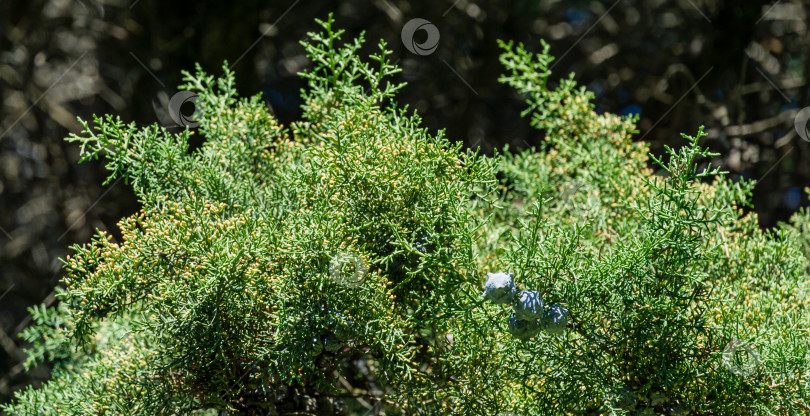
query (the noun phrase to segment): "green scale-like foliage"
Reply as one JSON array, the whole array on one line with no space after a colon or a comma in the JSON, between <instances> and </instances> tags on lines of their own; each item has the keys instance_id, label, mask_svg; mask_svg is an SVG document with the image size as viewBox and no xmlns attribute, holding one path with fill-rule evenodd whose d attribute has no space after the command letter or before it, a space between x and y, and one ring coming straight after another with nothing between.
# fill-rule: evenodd
<instances>
[{"instance_id":1,"label":"green scale-like foliage","mask_svg":"<svg viewBox=\"0 0 810 416\"><path fill-rule=\"evenodd\" d=\"M258 97L238 98L230 70L218 79L201 71L186 75L186 88L196 92L202 148L189 149L190 129L174 134L156 126L140 127L107 115L68 139L81 143L84 159L105 156L113 179L123 177L143 202L143 211L118 223L123 237L119 242L102 232L65 261L67 273L58 308L32 308L35 323L22 334L30 343L28 367L44 360L53 363L53 379L40 388L23 390L4 411L19 415L78 414L212 414L225 410L251 414L366 414L383 409L390 415L800 414L808 411L808 220L807 211L772 232L758 230L755 214L743 215L753 183L732 183L706 164L713 155L699 145L702 129L681 150L669 149L665 159L649 158L647 144L634 142L635 119L594 112L593 96L567 77L556 89L548 89L548 46L539 55L503 42L504 81L526 97L532 125L547 135L541 147L483 157L421 127L421 119L393 101L401 85L388 81L399 69L390 63L384 42L368 60L358 57L363 39L342 44L330 18L304 45L314 66L302 75L307 81L303 121L281 127ZM568 311L566 328L515 339L507 328L511 305L492 305L481 296L487 272L511 271L520 290L537 290L546 305L560 305ZM728 344L755 355L736 360L721 355Z\"/></svg>"}]
</instances>

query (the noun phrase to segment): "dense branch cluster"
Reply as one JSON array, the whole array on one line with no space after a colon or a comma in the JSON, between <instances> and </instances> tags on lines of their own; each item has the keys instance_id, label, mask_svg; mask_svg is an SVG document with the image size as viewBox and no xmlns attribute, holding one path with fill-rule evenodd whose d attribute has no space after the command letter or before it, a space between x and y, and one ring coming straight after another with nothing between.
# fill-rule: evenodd
<instances>
[{"instance_id":1,"label":"dense branch cluster","mask_svg":"<svg viewBox=\"0 0 810 416\"><path fill-rule=\"evenodd\" d=\"M68 273L58 307L32 309L36 323L23 334L32 344L28 365L46 359L54 364L53 379L40 388L23 390L5 411L20 415L93 414L210 414L226 410L252 414L365 414L371 407L392 414L456 415L621 414L796 414L807 411L810 371L807 259L809 212L770 232L759 231L753 214L743 214L754 184L732 182L703 161L711 154L699 144L703 131L655 162L658 173L649 168L646 144L632 142L635 118L595 113L591 95L568 77L554 90L547 86L551 56L503 42L504 82L526 97L532 126L546 133L542 147L484 157L421 127L421 119L393 101L401 85L388 82L396 71L383 44L368 60L359 58L363 38L343 44L330 19L304 44L315 67L307 72L303 122L281 127L257 97L238 98L232 72L216 79L200 70L186 76L187 88L197 93L201 127L174 134L156 126L138 127L111 116L97 118L69 140L81 143L84 158L106 157L113 178L122 177L136 190L144 209L120 222L121 242L102 233L64 262ZM206 138L201 149L191 150L187 142L193 133Z\"/></svg>"}]
</instances>

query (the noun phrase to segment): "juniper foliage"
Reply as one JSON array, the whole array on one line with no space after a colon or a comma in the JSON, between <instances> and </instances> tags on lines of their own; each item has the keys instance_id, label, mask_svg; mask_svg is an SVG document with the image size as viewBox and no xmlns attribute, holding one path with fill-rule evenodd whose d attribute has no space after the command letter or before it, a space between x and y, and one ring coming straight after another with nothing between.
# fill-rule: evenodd
<instances>
[{"instance_id":1,"label":"juniper foliage","mask_svg":"<svg viewBox=\"0 0 810 416\"><path fill-rule=\"evenodd\" d=\"M22 334L32 345L26 367L45 360L53 364L53 380L22 392L3 411L19 415L94 414L214 414L225 411L249 414L367 414L370 410L402 415L689 414L796 414L809 411L808 210L773 231L760 231L755 214L743 213L754 183L732 183L708 163L713 155L701 146L702 129L682 147L650 161L646 144L632 141L635 119L595 113L591 94L566 77L555 90L548 87L550 55L503 42L504 81L526 97L532 125L546 133L543 146L485 157L422 129L419 116L396 104L395 94L403 85L389 81L396 71L383 42L368 60L357 57L364 39L342 43L330 17L304 46L314 65L305 74L303 121L281 127L258 97L239 98L231 71L217 79L201 70L185 74L186 88L198 93L199 130L171 133L158 126L139 127L113 116L97 117L69 140L81 143L83 159L105 157L112 179L122 177L137 192L144 209L119 223L123 238L117 242L104 232L65 260L65 285L58 307L31 309L35 323ZM511 271L520 290L537 291L551 316L565 324L518 339L510 334L510 305L491 304L481 295L488 272ZM187 144L192 133L205 137L202 148L192 151Z\"/></svg>"}]
</instances>

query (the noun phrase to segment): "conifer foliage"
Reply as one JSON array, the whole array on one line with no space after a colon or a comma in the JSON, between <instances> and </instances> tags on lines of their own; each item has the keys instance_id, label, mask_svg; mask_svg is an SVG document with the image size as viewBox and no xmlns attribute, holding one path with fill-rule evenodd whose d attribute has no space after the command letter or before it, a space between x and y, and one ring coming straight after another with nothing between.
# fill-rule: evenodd
<instances>
[{"instance_id":1,"label":"conifer foliage","mask_svg":"<svg viewBox=\"0 0 810 416\"><path fill-rule=\"evenodd\" d=\"M141 199L142 211L118 223L123 237L119 242L103 232L64 261L67 274L58 307L31 309L35 323L22 334L31 344L27 367L46 360L53 365L52 381L21 392L2 410L16 415L163 414L359 415L381 413L393 415L645 415L798 414L810 411L808 211L774 231L760 231L754 214L743 214L754 183L732 183L708 163L713 155L700 145L703 129L661 158L649 158L647 145L631 141L635 119L594 112L593 96L568 78L550 90L548 47L536 55L510 43L503 43L504 82L526 97L531 124L547 135L542 147L484 156L425 130L419 117L396 103L395 67L382 41L376 54L360 59L363 37L344 43L330 16L304 45L314 66L305 74L303 121L281 127L259 97L239 98L231 71L217 78L201 70L185 74L186 88L197 94L199 129L172 133L158 126L139 127L113 116L97 117L69 140L80 143L84 159L104 157L113 179L123 177ZM204 137L202 148L192 150L188 143L192 133Z\"/></svg>"}]
</instances>

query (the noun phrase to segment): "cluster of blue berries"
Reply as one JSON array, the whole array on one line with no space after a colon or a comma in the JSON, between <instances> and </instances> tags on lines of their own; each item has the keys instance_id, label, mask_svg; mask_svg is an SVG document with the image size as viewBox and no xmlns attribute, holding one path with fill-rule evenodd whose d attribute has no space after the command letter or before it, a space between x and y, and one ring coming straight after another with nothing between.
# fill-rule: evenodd
<instances>
[{"instance_id":1,"label":"cluster of blue berries","mask_svg":"<svg viewBox=\"0 0 810 416\"><path fill-rule=\"evenodd\" d=\"M527 291L519 292L514 282L512 273L487 273L487 279L483 296L495 304L512 304L514 313L508 320L508 327L510 332L515 338L525 341L535 336L542 330L552 334L558 335L563 333L568 321L568 310L557 304L551 304L548 308L544 308L543 299L538 291Z\"/></svg>"}]
</instances>

